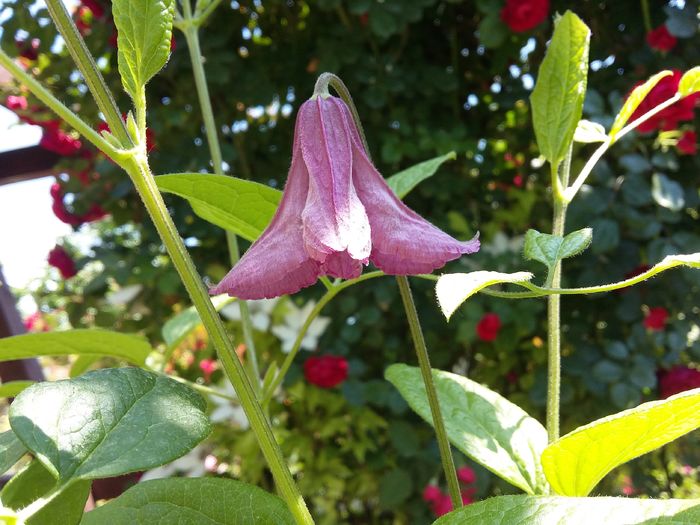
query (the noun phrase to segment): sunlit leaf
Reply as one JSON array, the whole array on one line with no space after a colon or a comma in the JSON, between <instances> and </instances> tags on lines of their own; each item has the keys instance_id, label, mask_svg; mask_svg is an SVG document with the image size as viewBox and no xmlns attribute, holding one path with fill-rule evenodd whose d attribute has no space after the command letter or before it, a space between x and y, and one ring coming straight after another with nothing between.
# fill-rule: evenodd
<instances>
[{"instance_id":1,"label":"sunlit leaf","mask_svg":"<svg viewBox=\"0 0 700 525\"><path fill-rule=\"evenodd\" d=\"M457 154L453 151L443 155L417 164L386 179L388 185L401 200L421 182L434 175L442 164L449 160L454 160Z\"/></svg>"},{"instance_id":2,"label":"sunlit leaf","mask_svg":"<svg viewBox=\"0 0 700 525\"><path fill-rule=\"evenodd\" d=\"M441 310L448 320L462 303L481 289L500 283L515 283L528 281L534 276L528 272L504 273L489 271L477 271L468 273L444 274L438 280L436 286L436 294Z\"/></svg>"},{"instance_id":3,"label":"sunlit leaf","mask_svg":"<svg viewBox=\"0 0 700 525\"><path fill-rule=\"evenodd\" d=\"M495 497L463 507L438 519L433 525L602 525L695 525L700 522L700 500L694 499L685 500L675 499L660 500L606 497L589 498L545 497L518 495Z\"/></svg>"},{"instance_id":4,"label":"sunlit leaf","mask_svg":"<svg viewBox=\"0 0 700 525\"><path fill-rule=\"evenodd\" d=\"M617 134L625 125L631 116L653 88L657 85L660 80L667 76L672 75L672 71L664 70L654 75L641 85L636 87L630 94L625 101L623 106L616 117L611 128L609 135L614 138Z\"/></svg>"},{"instance_id":5,"label":"sunlit leaf","mask_svg":"<svg viewBox=\"0 0 700 525\"><path fill-rule=\"evenodd\" d=\"M700 66L697 66L685 72L679 83L678 92L684 97L696 93L700 91Z\"/></svg>"},{"instance_id":6,"label":"sunlit leaf","mask_svg":"<svg viewBox=\"0 0 700 525\"><path fill-rule=\"evenodd\" d=\"M660 401L650 402L596 421L573 431L548 446L542 455L542 461L546 476L552 487L558 494L570 496L586 496L606 474L619 465L670 442L700 426L700 389L694 389Z\"/></svg>"}]
</instances>

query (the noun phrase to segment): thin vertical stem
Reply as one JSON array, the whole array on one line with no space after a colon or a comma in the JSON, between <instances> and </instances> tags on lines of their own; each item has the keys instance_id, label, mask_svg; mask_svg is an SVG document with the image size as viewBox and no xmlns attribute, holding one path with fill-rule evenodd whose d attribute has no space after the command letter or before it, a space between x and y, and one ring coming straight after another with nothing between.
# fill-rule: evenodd
<instances>
[{"instance_id":1,"label":"thin vertical stem","mask_svg":"<svg viewBox=\"0 0 700 525\"><path fill-rule=\"evenodd\" d=\"M428 353L407 276L396 276L397 281L408 321L429 403L444 472L447 480L448 489L453 506L456 509L462 506L462 500L452 454L440 408L437 392L434 383Z\"/></svg>"},{"instance_id":2,"label":"thin vertical stem","mask_svg":"<svg viewBox=\"0 0 700 525\"><path fill-rule=\"evenodd\" d=\"M557 294L548 296L548 381L547 396L546 425L549 443L559 439L561 372L561 296ZM567 203L563 194L554 192L553 235L564 237ZM567 188L569 183L572 153L572 143L563 162L556 167L552 166L552 181L556 180L563 188ZM561 284L561 275L562 267L561 260L557 262L547 278L546 285L551 288L559 288ZM560 172L556 172L559 167Z\"/></svg>"},{"instance_id":3,"label":"thin vertical stem","mask_svg":"<svg viewBox=\"0 0 700 525\"><path fill-rule=\"evenodd\" d=\"M127 170L148 211L182 281L213 342L225 371L235 390L273 475L280 494L287 504L297 523L301 525L309 525L314 523L303 499L296 486L279 447L275 440L270 424L256 398L255 392L226 332L224 325L213 305L206 290L166 208L145 158L132 158L123 167Z\"/></svg>"},{"instance_id":4,"label":"thin vertical stem","mask_svg":"<svg viewBox=\"0 0 700 525\"><path fill-rule=\"evenodd\" d=\"M221 150L202 59L198 33L198 28L193 21L190 0L182 0L183 12L183 32L185 36L190 56L192 68L206 134L214 171L217 175L224 175L223 168L223 158ZM244 339L246 346L246 364L251 380L257 393L260 394L261 383L256 349L254 343L252 325L248 303L244 300L239 300L239 305ZM234 233L226 230L226 236L231 264L235 265L240 257L238 241Z\"/></svg>"}]
</instances>

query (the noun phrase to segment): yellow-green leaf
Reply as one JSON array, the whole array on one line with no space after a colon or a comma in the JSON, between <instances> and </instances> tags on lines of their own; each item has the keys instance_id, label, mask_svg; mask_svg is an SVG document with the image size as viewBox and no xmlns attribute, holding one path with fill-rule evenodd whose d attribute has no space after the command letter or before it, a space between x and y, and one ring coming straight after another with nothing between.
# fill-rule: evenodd
<instances>
[{"instance_id":1,"label":"yellow-green leaf","mask_svg":"<svg viewBox=\"0 0 700 525\"><path fill-rule=\"evenodd\" d=\"M542 462L546 476L552 487L559 494L569 496L586 496L606 474L619 465L668 443L700 426L700 389L695 389L663 400L646 403L634 408L601 419L573 431L548 446L542 454Z\"/></svg>"},{"instance_id":2,"label":"yellow-green leaf","mask_svg":"<svg viewBox=\"0 0 700 525\"><path fill-rule=\"evenodd\" d=\"M652 76L643 84L635 88L626 100L616 117L611 128L609 135L614 138L617 133L624 127L630 117L648 94L657 84L663 78L672 74L670 70L664 70Z\"/></svg>"},{"instance_id":3,"label":"yellow-green leaf","mask_svg":"<svg viewBox=\"0 0 700 525\"><path fill-rule=\"evenodd\" d=\"M684 97L700 91L700 66L696 66L685 73L680 80L679 85L678 92Z\"/></svg>"}]
</instances>

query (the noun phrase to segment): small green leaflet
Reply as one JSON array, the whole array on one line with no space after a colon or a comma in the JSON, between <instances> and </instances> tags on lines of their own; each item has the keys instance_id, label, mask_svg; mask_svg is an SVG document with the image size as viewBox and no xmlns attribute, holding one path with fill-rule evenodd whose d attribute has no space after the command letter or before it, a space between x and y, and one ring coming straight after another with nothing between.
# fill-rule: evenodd
<instances>
[{"instance_id":1,"label":"small green leaflet","mask_svg":"<svg viewBox=\"0 0 700 525\"><path fill-rule=\"evenodd\" d=\"M574 256L582 252L590 245L592 238L592 232L591 228L585 228L571 233L562 238L558 236L541 233L532 229L528 230L525 237L524 248L524 252L525 258L536 260L544 264L551 270L562 259Z\"/></svg>"},{"instance_id":2,"label":"small green leaflet","mask_svg":"<svg viewBox=\"0 0 700 525\"><path fill-rule=\"evenodd\" d=\"M625 101L621 109L615 119L611 128L609 135L614 138L617 134L625 125L639 105L660 80L667 76L672 75L672 71L664 70L652 76L643 84L635 88Z\"/></svg>"},{"instance_id":3,"label":"small green leaflet","mask_svg":"<svg viewBox=\"0 0 700 525\"><path fill-rule=\"evenodd\" d=\"M137 106L141 98L142 91L148 81L164 67L170 54L174 8L174 0L113 0L112 5L113 18L118 32L118 66L123 86Z\"/></svg>"},{"instance_id":4,"label":"small green leaflet","mask_svg":"<svg viewBox=\"0 0 700 525\"><path fill-rule=\"evenodd\" d=\"M555 22L555 30L547 52L539 70L536 84L531 96L533 124L538 145L541 153L553 166L557 166L564 157L573 139L574 133L581 117L587 81L590 30L578 17L569 10Z\"/></svg>"},{"instance_id":5,"label":"small green leaflet","mask_svg":"<svg viewBox=\"0 0 700 525\"><path fill-rule=\"evenodd\" d=\"M252 485L228 479L214 478L170 478L139 483L106 504L86 514L81 525L149 525L157 523L169 523L200 525L295 525L296 522L285 504L281 499Z\"/></svg>"},{"instance_id":6,"label":"small green leaflet","mask_svg":"<svg viewBox=\"0 0 700 525\"><path fill-rule=\"evenodd\" d=\"M10 430L0 433L0 474L4 474L9 469L27 452L27 449L11 430Z\"/></svg>"},{"instance_id":7,"label":"small green leaflet","mask_svg":"<svg viewBox=\"0 0 700 525\"><path fill-rule=\"evenodd\" d=\"M606 497L592 498L575 498L515 495L495 497L463 507L438 519L432 525L619 525L697 525L700 521L700 500L694 499L685 500L675 499L662 500Z\"/></svg>"},{"instance_id":8,"label":"small green leaflet","mask_svg":"<svg viewBox=\"0 0 700 525\"><path fill-rule=\"evenodd\" d=\"M700 389L694 389L660 401L650 402L596 421L572 431L547 447L542 455L542 461L546 476L554 490L559 494L569 496L587 496L599 481L612 469L630 460L664 445L693 430L700 427Z\"/></svg>"},{"instance_id":9,"label":"small green leaflet","mask_svg":"<svg viewBox=\"0 0 700 525\"><path fill-rule=\"evenodd\" d=\"M417 164L386 179L388 185L401 200L421 182L434 175L441 165L447 161L456 159L456 153L453 151L443 155Z\"/></svg>"}]
</instances>

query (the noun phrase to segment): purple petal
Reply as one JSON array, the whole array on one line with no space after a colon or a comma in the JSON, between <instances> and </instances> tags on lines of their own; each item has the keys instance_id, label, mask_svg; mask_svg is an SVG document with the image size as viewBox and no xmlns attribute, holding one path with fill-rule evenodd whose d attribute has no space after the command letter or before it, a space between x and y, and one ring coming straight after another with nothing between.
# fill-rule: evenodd
<instances>
[{"instance_id":1,"label":"purple petal","mask_svg":"<svg viewBox=\"0 0 700 525\"><path fill-rule=\"evenodd\" d=\"M304 241L308 254L322 264L330 254L347 251L350 258L366 263L371 250L370 226L365 210L356 193L352 179L352 130L344 116L344 103L335 97L324 98L319 96L304 103L300 108L297 120L298 142L309 176L308 192L302 217ZM330 267L337 267L335 262ZM346 270L339 273L347 274Z\"/></svg>"},{"instance_id":2,"label":"purple petal","mask_svg":"<svg viewBox=\"0 0 700 525\"><path fill-rule=\"evenodd\" d=\"M270 224L259 238L221 282L210 290L210 294L215 295L223 293L246 300L269 298L294 293L315 283L320 273L320 264L311 258L304 248L301 217L308 189L308 174L299 153L295 149L288 179L280 204Z\"/></svg>"},{"instance_id":3,"label":"purple petal","mask_svg":"<svg viewBox=\"0 0 700 525\"><path fill-rule=\"evenodd\" d=\"M321 264L321 273L335 277L345 279L351 279L359 277L362 271L362 263L354 259L346 252L338 252L328 256L325 261Z\"/></svg>"},{"instance_id":4,"label":"purple petal","mask_svg":"<svg viewBox=\"0 0 700 525\"><path fill-rule=\"evenodd\" d=\"M424 219L401 202L396 196L366 156L362 145L356 142L353 147L354 177L355 186L361 201L364 205L370 222L372 235L372 251L369 260L385 273L395 275L405 275L429 273L464 254L475 253L479 248L478 234L469 241L458 241Z\"/></svg>"}]
</instances>

